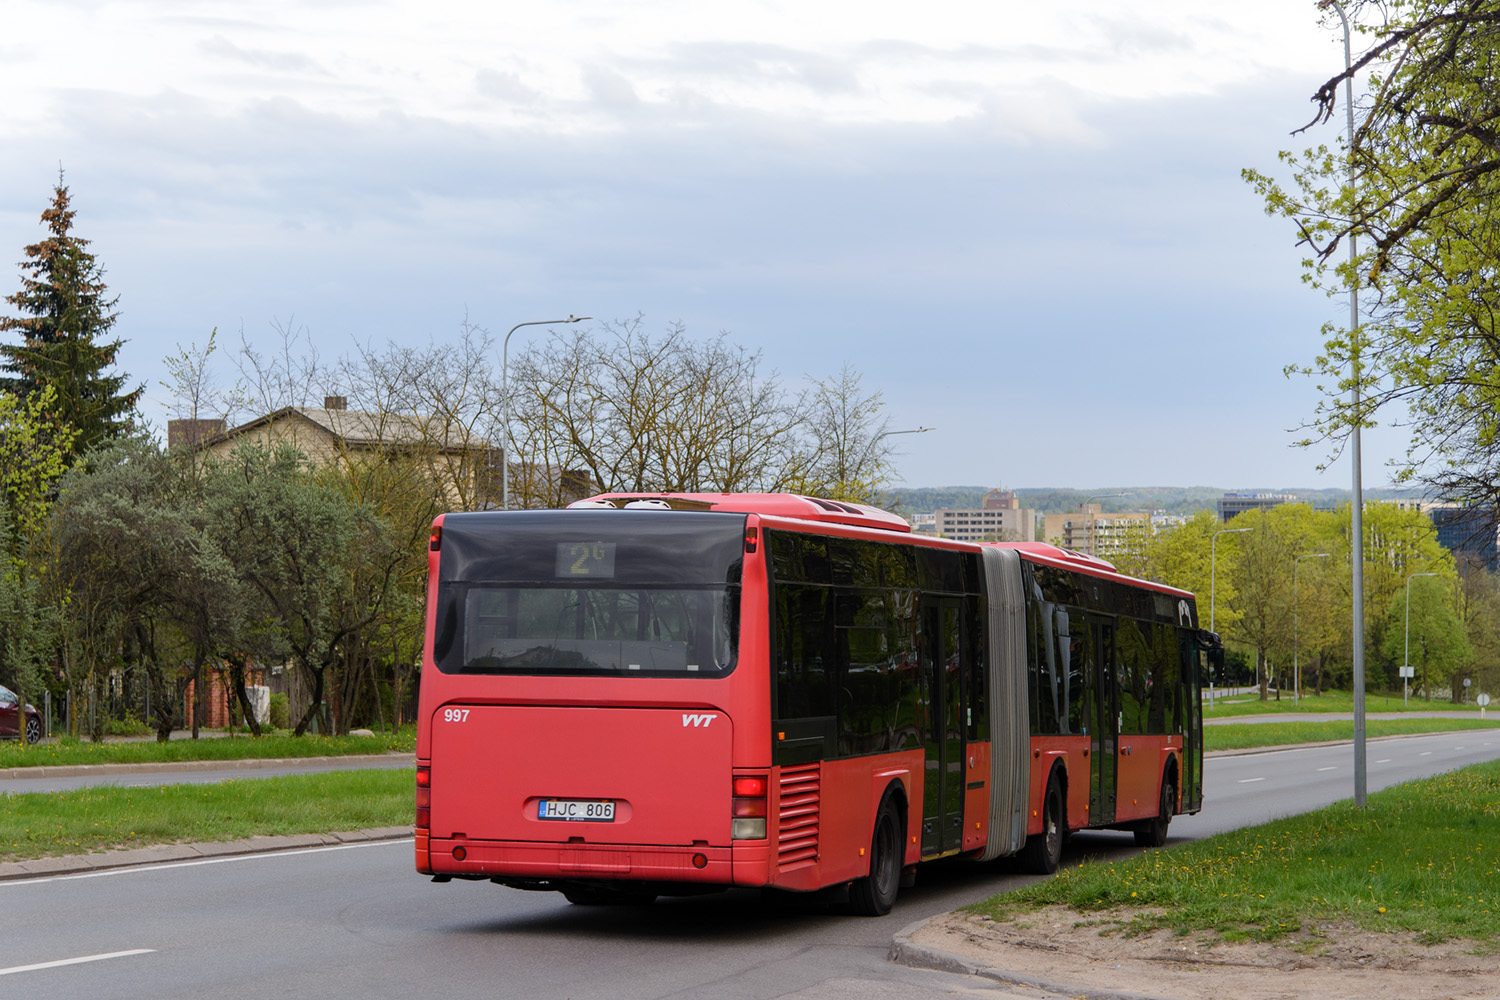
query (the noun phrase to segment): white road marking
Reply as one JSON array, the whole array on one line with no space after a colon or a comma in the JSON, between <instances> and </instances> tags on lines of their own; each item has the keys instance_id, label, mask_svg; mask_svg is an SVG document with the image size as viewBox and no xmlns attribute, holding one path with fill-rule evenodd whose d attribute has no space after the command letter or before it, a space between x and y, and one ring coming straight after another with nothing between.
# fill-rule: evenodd
<instances>
[{"instance_id":1,"label":"white road marking","mask_svg":"<svg viewBox=\"0 0 1500 1000\"><path fill-rule=\"evenodd\" d=\"M1323 767L1316 769L1319 771L1327 771L1336 769L1336 766L1326 766L1328 767Z\"/></svg>"},{"instance_id":2,"label":"white road marking","mask_svg":"<svg viewBox=\"0 0 1500 1000\"><path fill-rule=\"evenodd\" d=\"M1388 758L1377 760L1376 759L1375 763L1384 763L1391 762L1392 759Z\"/></svg>"},{"instance_id":3,"label":"white road marking","mask_svg":"<svg viewBox=\"0 0 1500 1000\"><path fill-rule=\"evenodd\" d=\"M1424 751L1426 752L1422 752L1418 755L1422 756L1426 756L1431 754L1433 752L1429 751Z\"/></svg>"},{"instance_id":4,"label":"white road marking","mask_svg":"<svg viewBox=\"0 0 1500 1000\"><path fill-rule=\"evenodd\" d=\"M0 968L0 975L6 975L81 964L154 952L155 949L145 948L114 952L14 967Z\"/></svg>"},{"instance_id":5,"label":"white road marking","mask_svg":"<svg viewBox=\"0 0 1500 1000\"><path fill-rule=\"evenodd\" d=\"M1262 777L1255 777L1257 778L1244 779L1240 779L1237 783L1251 783L1266 780Z\"/></svg>"}]
</instances>

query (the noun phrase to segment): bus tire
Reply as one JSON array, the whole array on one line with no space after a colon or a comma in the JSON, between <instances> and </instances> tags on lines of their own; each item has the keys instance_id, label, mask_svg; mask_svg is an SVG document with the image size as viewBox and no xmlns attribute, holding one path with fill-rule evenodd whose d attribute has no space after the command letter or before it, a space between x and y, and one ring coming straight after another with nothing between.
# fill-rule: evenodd
<instances>
[{"instance_id":1,"label":"bus tire","mask_svg":"<svg viewBox=\"0 0 1500 1000\"><path fill-rule=\"evenodd\" d=\"M1153 819L1144 822L1133 831L1136 844L1148 847L1160 847L1165 844L1171 819L1175 811L1176 795L1174 779L1170 773L1163 777L1161 789L1158 815Z\"/></svg>"},{"instance_id":2,"label":"bus tire","mask_svg":"<svg viewBox=\"0 0 1500 1000\"><path fill-rule=\"evenodd\" d=\"M1063 841L1066 833L1066 816L1061 784L1055 770L1049 779L1042 807L1042 833L1027 838L1021 856L1024 869L1035 874L1052 874L1058 869L1061 859Z\"/></svg>"},{"instance_id":3,"label":"bus tire","mask_svg":"<svg viewBox=\"0 0 1500 1000\"><path fill-rule=\"evenodd\" d=\"M899 890L903 867L902 832L898 809L888 794L878 810L872 834L869 875L851 882L849 890L849 909L852 914L865 916L883 916L891 910Z\"/></svg>"}]
</instances>

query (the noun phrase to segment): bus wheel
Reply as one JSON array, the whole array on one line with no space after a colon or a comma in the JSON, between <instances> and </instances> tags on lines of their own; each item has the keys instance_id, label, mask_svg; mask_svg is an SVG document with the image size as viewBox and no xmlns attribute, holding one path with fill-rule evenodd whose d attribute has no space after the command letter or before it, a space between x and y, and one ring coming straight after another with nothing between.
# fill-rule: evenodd
<instances>
[{"instance_id":1,"label":"bus wheel","mask_svg":"<svg viewBox=\"0 0 1500 1000\"><path fill-rule=\"evenodd\" d=\"M1022 862L1027 871L1037 874L1053 874L1059 867L1065 830L1064 806L1060 783L1055 774L1049 780L1043 804L1042 833L1028 837L1022 851Z\"/></svg>"},{"instance_id":2,"label":"bus wheel","mask_svg":"<svg viewBox=\"0 0 1500 1000\"><path fill-rule=\"evenodd\" d=\"M1165 777L1162 784L1158 816L1151 820L1146 821L1133 831L1135 842L1139 845L1150 847L1162 847L1166 842L1170 821L1174 812L1176 801L1176 792L1172 777Z\"/></svg>"},{"instance_id":3,"label":"bus wheel","mask_svg":"<svg viewBox=\"0 0 1500 1000\"><path fill-rule=\"evenodd\" d=\"M849 890L849 909L854 915L880 916L890 912L898 893L903 865L902 850L902 837L897 811L888 797L882 804L876 817L871 847L869 876L852 881Z\"/></svg>"}]
</instances>

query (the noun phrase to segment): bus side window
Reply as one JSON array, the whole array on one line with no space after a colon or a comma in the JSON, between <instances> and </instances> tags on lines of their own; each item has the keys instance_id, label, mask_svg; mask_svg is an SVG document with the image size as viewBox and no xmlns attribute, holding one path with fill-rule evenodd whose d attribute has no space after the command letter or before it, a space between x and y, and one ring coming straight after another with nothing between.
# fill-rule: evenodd
<instances>
[{"instance_id":1,"label":"bus side window","mask_svg":"<svg viewBox=\"0 0 1500 1000\"><path fill-rule=\"evenodd\" d=\"M788 585L779 585L776 590L777 610L776 661L777 673L777 717L787 719L830 716L834 714L830 669L833 663L825 639L825 624L831 620L828 606L829 589L823 587Z\"/></svg>"}]
</instances>

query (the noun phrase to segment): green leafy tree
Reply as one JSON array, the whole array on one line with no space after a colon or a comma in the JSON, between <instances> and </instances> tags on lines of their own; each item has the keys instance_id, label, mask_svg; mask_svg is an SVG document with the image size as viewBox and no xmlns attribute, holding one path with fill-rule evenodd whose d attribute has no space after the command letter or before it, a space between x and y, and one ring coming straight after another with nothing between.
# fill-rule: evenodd
<instances>
[{"instance_id":1,"label":"green leafy tree","mask_svg":"<svg viewBox=\"0 0 1500 1000\"><path fill-rule=\"evenodd\" d=\"M1453 702L1461 699L1461 678L1461 668L1473 660L1473 649L1460 616L1453 607L1451 582L1445 580L1422 578L1411 580L1408 630L1408 605L1405 591L1392 597L1383 612L1387 622L1382 647L1386 659L1398 665L1404 663L1409 642L1411 664L1415 669L1415 685L1429 702L1434 690L1451 684ZM1393 687L1400 687L1399 680L1393 680Z\"/></svg>"},{"instance_id":2,"label":"green leafy tree","mask_svg":"<svg viewBox=\"0 0 1500 1000\"><path fill-rule=\"evenodd\" d=\"M384 525L367 506L351 501L338 484L318 476L298 451L284 444L267 451L248 444L236 449L226 461L209 464L204 477L204 501L211 533L255 598L250 616L281 636L293 663L308 686L312 700L293 731L301 736L316 717L328 728L345 729L342 718L323 715L323 707L351 639L377 620L396 561L389 558L390 541ZM371 575L380 594L370 594Z\"/></svg>"},{"instance_id":3,"label":"green leafy tree","mask_svg":"<svg viewBox=\"0 0 1500 1000\"><path fill-rule=\"evenodd\" d=\"M1488 571L1480 565L1460 566L1459 583L1455 596L1455 609L1464 623L1473 653L1472 662L1461 668L1463 675L1472 679L1477 687L1476 693L1489 693L1500 689L1500 575Z\"/></svg>"},{"instance_id":4,"label":"green leafy tree","mask_svg":"<svg viewBox=\"0 0 1500 1000\"><path fill-rule=\"evenodd\" d=\"M1500 31L1500 0L1398 0L1382 4L1360 0L1349 4L1370 44L1349 72L1335 74L1315 94L1319 122L1332 118L1347 76L1368 77L1369 95L1360 102L1353 149L1320 145L1281 157L1291 177L1287 184L1252 169L1244 174L1264 198L1268 213L1290 219L1307 253L1304 278L1334 295L1358 287L1364 312L1357 329L1325 326L1323 351L1310 363L1291 366L1319 380L1324 399L1310 423L1316 437L1340 441L1354 427L1368 425L1377 409L1392 403L1406 407L1411 439L1400 475L1427 481L1442 496L1494 504L1500 497L1500 266L1500 228L1493 223L1500 184ZM1359 251L1352 261L1344 259L1351 239ZM1360 388L1358 404L1349 391Z\"/></svg>"},{"instance_id":5,"label":"green leafy tree","mask_svg":"<svg viewBox=\"0 0 1500 1000\"><path fill-rule=\"evenodd\" d=\"M90 714L90 737L101 740L105 726L104 697L106 680L121 665L128 634L145 618L154 617L170 596L172 583L184 555L190 554L192 541L184 533L184 521L172 498L161 452L151 441L132 439L93 453L63 478L58 500L51 510L47 540L50 563L45 577L46 591L61 623L62 664L77 705L85 704L80 695L93 693L97 710ZM159 663L146 663L159 707L171 705Z\"/></svg>"},{"instance_id":6,"label":"green leafy tree","mask_svg":"<svg viewBox=\"0 0 1500 1000\"><path fill-rule=\"evenodd\" d=\"M53 390L49 387L24 399L10 394L0 394L0 535L0 669L23 702L37 700L44 657L56 623L49 606L40 599L40 579L30 557L34 542L46 536L45 526L59 479L67 469L65 457L77 433L57 419L52 409Z\"/></svg>"},{"instance_id":7,"label":"green leafy tree","mask_svg":"<svg viewBox=\"0 0 1500 1000\"><path fill-rule=\"evenodd\" d=\"M52 406L58 419L78 432L67 455L69 459L106 440L118 439L131 431L141 389L125 390L126 376L109 373L123 340L107 338L118 317L114 310L118 298L109 296L101 267L87 248L89 242L71 232L75 214L60 176L51 205L41 215L49 236L25 249L21 290L5 298L22 315L0 318L0 331L20 336L20 343L0 345L0 369L10 374L5 387L14 394L26 399L50 387L54 394Z\"/></svg>"}]
</instances>

